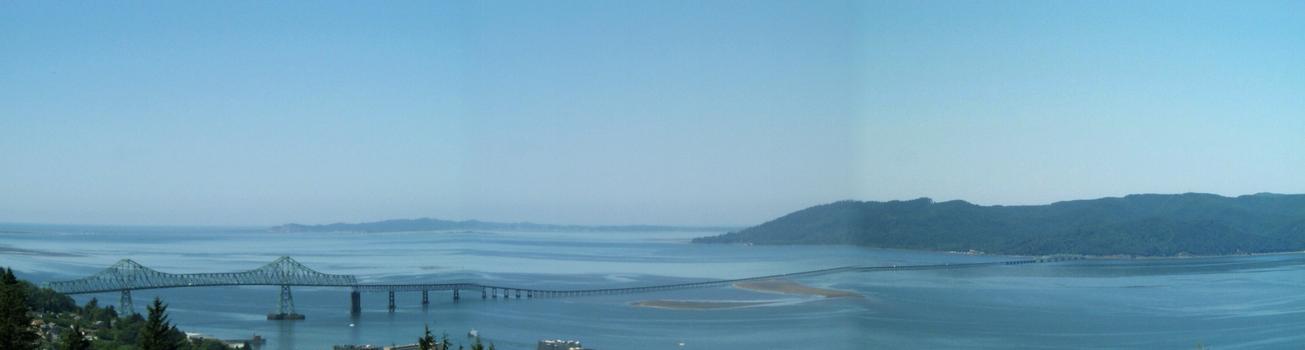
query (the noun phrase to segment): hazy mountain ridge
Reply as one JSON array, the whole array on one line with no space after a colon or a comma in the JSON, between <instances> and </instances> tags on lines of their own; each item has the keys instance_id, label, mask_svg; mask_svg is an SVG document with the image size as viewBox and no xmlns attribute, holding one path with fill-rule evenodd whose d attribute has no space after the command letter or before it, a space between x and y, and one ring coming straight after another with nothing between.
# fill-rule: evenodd
<instances>
[{"instance_id":1,"label":"hazy mountain ridge","mask_svg":"<svg viewBox=\"0 0 1305 350\"><path fill-rule=\"evenodd\" d=\"M525 222L509 223L468 220L457 221L428 218L398 219L360 223L337 223L321 225L286 224L269 228L274 232L391 232L414 231L460 230L544 231L602 231L625 232L675 231L726 231L738 229L734 227L702 227L680 226L638 225L563 225L541 224Z\"/></svg>"},{"instance_id":2,"label":"hazy mountain ridge","mask_svg":"<svg viewBox=\"0 0 1305 350\"><path fill-rule=\"evenodd\" d=\"M1260 194L1231 197L1210 194L1189 193L1169 195L1144 194L1026 206L981 206L962 201L934 202L927 198L905 201L874 202L842 201L804 209L754 227L717 236L697 238L694 243L807 244L845 244L889 248L959 251L977 250L989 253L1014 254L1063 254L1165 256L1188 254L1215 255L1305 250L1305 195Z\"/></svg>"}]
</instances>

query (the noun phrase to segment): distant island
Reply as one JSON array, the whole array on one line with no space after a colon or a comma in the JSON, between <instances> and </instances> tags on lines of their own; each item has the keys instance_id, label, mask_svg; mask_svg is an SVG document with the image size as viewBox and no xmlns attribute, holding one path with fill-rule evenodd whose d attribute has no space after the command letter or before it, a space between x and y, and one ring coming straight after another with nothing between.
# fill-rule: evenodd
<instances>
[{"instance_id":1,"label":"distant island","mask_svg":"<svg viewBox=\"0 0 1305 350\"><path fill-rule=\"evenodd\" d=\"M754 227L715 236L693 239L694 243L803 244L841 244L873 247L1027 255L1065 254L1151 256L1222 255L1280 252L1305 250L1305 196L1263 193L1232 198L1211 194L1189 193L1185 194L1141 194L1099 199L1067 201L1043 205L1011 206L981 206L958 200L939 202L926 198L884 202L842 201L804 209Z\"/></svg>"},{"instance_id":2,"label":"distant island","mask_svg":"<svg viewBox=\"0 0 1305 350\"><path fill-rule=\"evenodd\" d=\"M522 231L582 231L632 232L677 231L702 232L713 231L724 232L738 229L735 227L711 227L640 225L609 225L605 226L563 225L540 224L524 222L513 223L491 222L472 220L453 221L430 218L419 218L417 219L399 219L360 223L337 223L321 225L286 224L269 228L274 232L391 232L457 230Z\"/></svg>"}]
</instances>

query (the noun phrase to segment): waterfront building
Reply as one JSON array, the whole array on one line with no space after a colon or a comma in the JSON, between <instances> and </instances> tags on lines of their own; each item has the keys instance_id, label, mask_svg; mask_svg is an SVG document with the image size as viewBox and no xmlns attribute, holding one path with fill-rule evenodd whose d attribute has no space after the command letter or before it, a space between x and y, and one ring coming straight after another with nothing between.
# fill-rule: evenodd
<instances>
[{"instance_id":1,"label":"waterfront building","mask_svg":"<svg viewBox=\"0 0 1305 350\"><path fill-rule=\"evenodd\" d=\"M537 350L585 350L579 340L568 340L555 339L551 340L538 340Z\"/></svg>"}]
</instances>

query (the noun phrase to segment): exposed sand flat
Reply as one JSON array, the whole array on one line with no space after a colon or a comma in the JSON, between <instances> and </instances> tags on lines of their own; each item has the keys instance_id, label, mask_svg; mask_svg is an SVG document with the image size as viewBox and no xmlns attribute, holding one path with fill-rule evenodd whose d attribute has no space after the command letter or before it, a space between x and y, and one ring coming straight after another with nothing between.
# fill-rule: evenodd
<instances>
[{"instance_id":1,"label":"exposed sand flat","mask_svg":"<svg viewBox=\"0 0 1305 350\"><path fill-rule=\"evenodd\" d=\"M767 280L761 281L738 282L733 284L734 287L744 289L763 292L802 295L816 295L831 298L862 298L863 296L853 292L838 290L818 288L808 286L794 282L785 280Z\"/></svg>"},{"instance_id":2,"label":"exposed sand flat","mask_svg":"<svg viewBox=\"0 0 1305 350\"><path fill-rule=\"evenodd\" d=\"M10 247L11 246L0 245L0 254L17 255L42 256L59 257L79 257L83 255L78 254L44 251Z\"/></svg>"},{"instance_id":3,"label":"exposed sand flat","mask_svg":"<svg viewBox=\"0 0 1305 350\"><path fill-rule=\"evenodd\" d=\"M773 302L763 301L697 301L675 300L649 300L632 303L633 306L669 309L689 309L694 310L723 309L744 307L770 304Z\"/></svg>"}]
</instances>

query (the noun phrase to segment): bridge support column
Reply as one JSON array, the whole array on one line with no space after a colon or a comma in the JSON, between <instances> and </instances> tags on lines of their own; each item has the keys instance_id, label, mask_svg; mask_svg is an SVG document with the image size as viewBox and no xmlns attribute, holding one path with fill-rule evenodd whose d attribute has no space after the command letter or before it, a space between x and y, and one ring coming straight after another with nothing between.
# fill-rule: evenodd
<instances>
[{"instance_id":1,"label":"bridge support column","mask_svg":"<svg viewBox=\"0 0 1305 350\"><path fill-rule=\"evenodd\" d=\"M300 320L304 319L303 315L295 313L293 297L289 285L281 285L280 298L278 304L278 308L276 313L272 313L268 315L268 320Z\"/></svg>"},{"instance_id":2,"label":"bridge support column","mask_svg":"<svg viewBox=\"0 0 1305 350\"><path fill-rule=\"evenodd\" d=\"M482 299L487 299L487 292L485 287L482 287Z\"/></svg>"},{"instance_id":3,"label":"bridge support column","mask_svg":"<svg viewBox=\"0 0 1305 350\"><path fill-rule=\"evenodd\" d=\"M130 289L123 289L121 292L119 305L118 312L123 316L127 316L135 313Z\"/></svg>"},{"instance_id":4,"label":"bridge support column","mask_svg":"<svg viewBox=\"0 0 1305 350\"><path fill-rule=\"evenodd\" d=\"M493 299L497 299L498 297L498 288L491 288L491 296Z\"/></svg>"},{"instance_id":5,"label":"bridge support column","mask_svg":"<svg viewBox=\"0 0 1305 350\"><path fill-rule=\"evenodd\" d=\"M278 308L281 314L292 314L295 312L294 307L294 303L292 293L289 285L282 285L281 287L279 307Z\"/></svg>"},{"instance_id":6,"label":"bridge support column","mask_svg":"<svg viewBox=\"0 0 1305 350\"><path fill-rule=\"evenodd\" d=\"M361 295L360 291L355 290L352 291L350 296L351 300L351 315L357 315L361 313Z\"/></svg>"},{"instance_id":7,"label":"bridge support column","mask_svg":"<svg viewBox=\"0 0 1305 350\"><path fill-rule=\"evenodd\" d=\"M391 290L388 293L388 297L389 301L388 305L388 309L390 312L394 312L396 308L395 303L395 291Z\"/></svg>"},{"instance_id":8,"label":"bridge support column","mask_svg":"<svg viewBox=\"0 0 1305 350\"><path fill-rule=\"evenodd\" d=\"M527 290L527 298L533 298L533 290Z\"/></svg>"},{"instance_id":9,"label":"bridge support column","mask_svg":"<svg viewBox=\"0 0 1305 350\"><path fill-rule=\"evenodd\" d=\"M422 293L422 305L428 305L429 303L429 291L427 290L423 290Z\"/></svg>"},{"instance_id":10,"label":"bridge support column","mask_svg":"<svg viewBox=\"0 0 1305 350\"><path fill-rule=\"evenodd\" d=\"M516 299L520 299L521 297L521 290L517 289L519 290L515 290L515 297Z\"/></svg>"},{"instance_id":11,"label":"bridge support column","mask_svg":"<svg viewBox=\"0 0 1305 350\"><path fill-rule=\"evenodd\" d=\"M453 299L455 302L459 300L460 298L459 294L459 290L458 288L454 288L453 291Z\"/></svg>"}]
</instances>

